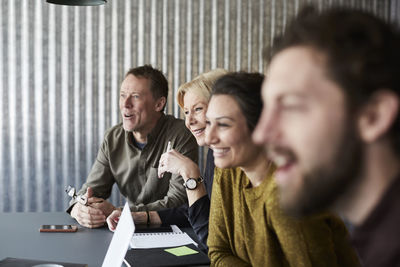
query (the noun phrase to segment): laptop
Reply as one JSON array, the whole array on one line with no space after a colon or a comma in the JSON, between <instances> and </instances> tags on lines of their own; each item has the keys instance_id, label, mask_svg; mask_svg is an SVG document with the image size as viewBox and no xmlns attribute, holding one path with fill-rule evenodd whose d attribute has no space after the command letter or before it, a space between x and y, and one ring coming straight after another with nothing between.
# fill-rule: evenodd
<instances>
[{"instance_id":1,"label":"laptop","mask_svg":"<svg viewBox=\"0 0 400 267\"><path fill-rule=\"evenodd\" d=\"M109 246L105 257L103 262L102 267L112 267L121 266L123 262L128 266L130 266L124 259L134 232L135 230L135 225L132 218L130 209L128 203L126 202L121 215L115 231Z\"/></svg>"},{"instance_id":2,"label":"laptop","mask_svg":"<svg viewBox=\"0 0 400 267\"><path fill-rule=\"evenodd\" d=\"M148 266L193 266L206 265L210 264L208 257L203 252L199 250L195 244L190 243L187 248L196 252L192 255L182 256L178 257L170 253L166 252L165 247L161 248L160 247L143 249L134 249L128 250L135 230L135 225L127 202L124 207L112 239L103 262L102 267L112 267L121 266L123 262L126 267L131 267L131 265L139 266L143 267Z\"/></svg>"}]
</instances>

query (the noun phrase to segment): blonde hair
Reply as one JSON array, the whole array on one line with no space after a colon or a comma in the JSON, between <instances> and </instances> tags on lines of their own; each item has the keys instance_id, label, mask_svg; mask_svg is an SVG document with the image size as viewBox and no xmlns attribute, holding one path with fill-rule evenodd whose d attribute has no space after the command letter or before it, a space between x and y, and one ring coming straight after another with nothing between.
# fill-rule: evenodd
<instances>
[{"instance_id":1,"label":"blonde hair","mask_svg":"<svg viewBox=\"0 0 400 267\"><path fill-rule=\"evenodd\" d=\"M195 90L208 101L210 98L212 87L216 80L229 72L223 69L219 68L201 74L193 79L193 80L183 84L178 88L177 97L177 101L179 105L183 110L184 106L184 95L189 91Z\"/></svg>"}]
</instances>

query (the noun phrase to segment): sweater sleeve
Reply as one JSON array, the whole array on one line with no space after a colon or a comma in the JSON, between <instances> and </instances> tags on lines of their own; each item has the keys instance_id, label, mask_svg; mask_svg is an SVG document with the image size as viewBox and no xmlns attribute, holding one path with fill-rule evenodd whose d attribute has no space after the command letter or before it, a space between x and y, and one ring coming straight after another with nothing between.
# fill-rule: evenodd
<instances>
[{"instance_id":1,"label":"sweater sleeve","mask_svg":"<svg viewBox=\"0 0 400 267\"><path fill-rule=\"evenodd\" d=\"M204 250L208 250L207 245L209 223L210 201L207 194L199 199L189 207L188 212L188 217L191 225L198 238L200 243Z\"/></svg>"},{"instance_id":2,"label":"sweater sleeve","mask_svg":"<svg viewBox=\"0 0 400 267\"><path fill-rule=\"evenodd\" d=\"M157 211L158 214L161 220L162 224L172 225L176 225L179 227L190 227L190 225L187 216L188 206L189 205L185 204L178 207L165 209Z\"/></svg>"},{"instance_id":3,"label":"sweater sleeve","mask_svg":"<svg viewBox=\"0 0 400 267\"><path fill-rule=\"evenodd\" d=\"M212 193L213 195L211 200L210 217L209 233L208 242L209 252L208 254L211 261L211 266L233 266L237 267L242 266L251 266L233 254L231 247L230 242L229 234L226 228L226 224L225 219L227 219L226 211L223 209L225 208L222 204L222 197L220 184L221 172L219 169L215 169L213 186Z\"/></svg>"},{"instance_id":4,"label":"sweater sleeve","mask_svg":"<svg viewBox=\"0 0 400 267\"><path fill-rule=\"evenodd\" d=\"M207 241L209 229L209 223L210 203L214 172L215 165L214 164L214 159L212 150L208 150L207 156L206 167L203 175L204 179L204 183L207 193L207 194L199 199L190 206L188 210L188 217L191 225L195 232L204 251L208 253Z\"/></svg>"},{"instance_id":5,"label":"sweater sleeve","mask_svg":"<svg viewBox=\"0 0 400 267\"><path fill-rule=\"evenodd\" d=\"M81 195L85 194L88 187L92 188L98 198L99 197L105 199L109 198L111 194L113 185L116 182L111 172L109 164L108 147L107 141L105 138L98 152L97 157L88 176L87 181L83 184L82 188L78 191L77 195ZM73 198L70 202L66 213L70 213L77 200Z\"/></svg>"}]
</instances>

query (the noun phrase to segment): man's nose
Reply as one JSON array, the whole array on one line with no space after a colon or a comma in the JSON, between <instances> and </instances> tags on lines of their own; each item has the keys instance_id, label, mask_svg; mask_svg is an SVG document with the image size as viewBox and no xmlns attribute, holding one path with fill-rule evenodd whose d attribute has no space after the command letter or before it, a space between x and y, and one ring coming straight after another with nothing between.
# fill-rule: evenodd
<instances>
[{"instance_id":1,"label":"man's nose","mask_svg":"<svg viewBox=\"0 0 400 267\"><path fill-rule=\"evenodd\" d=\"M273 111L269 112L267 110L263 109L262 114L257 124L252 136L254 142L258 144L266 144L272 141L278 136L279 126L276 116Z\"/></svg>"},{"instance_id":2,"label":"man's nose","mask_svg":"<svg viewBox=\"0 0 400 267\"><path fill-rule=\"evenodd\" d=\"M127 96L123 101L123 106L127 108L129 108L133 106L131 99L131 96Z\"/></svg>"}]
</instances>

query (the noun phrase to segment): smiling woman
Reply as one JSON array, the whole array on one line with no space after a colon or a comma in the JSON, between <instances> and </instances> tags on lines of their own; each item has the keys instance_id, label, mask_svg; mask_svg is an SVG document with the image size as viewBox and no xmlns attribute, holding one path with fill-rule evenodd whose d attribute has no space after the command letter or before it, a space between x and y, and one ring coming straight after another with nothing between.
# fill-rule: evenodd
<instances>
[{"instance_id":1,"label":"smiling woman","mask_svg":"<svg viewBox=\"0 0 400 267\"><path fill-rule=\"evenodd\" d=\"M211 193L214 171L214 162L211 149L208 152L206 166L203 177L200 174L200 169L197 163L182 155L179 151L173 149L163 154L160 159L161 165L159 169L159 178L164 172L179 173L185 181L184 185L187 193L189 206L188 213L188 219L199 239L201 244L206 251L206 245L208 234L209 213ZM206 124L205 113L206 113L211 90L214 83L218 78L227 73L224 69L216 69L200 75L191 81L180 86L178 91L177 100L185 115L185 125L191 132L196 139L198 146L205 146L204 135Z\"/></svg>"},{"instance_id":2,"label":"smiling woman","mask_svg":"<svg viewBox=\"0 0 400 267\"><path fill-rule=\"evenodd\" d=\"M199 146L204 146L205 144L204 138L205 122L205 114L207 110L208 104L210 98L212 87L216 80L228 72L223 69L217 69L201 74L191 81L180 86L177 95L177 101L184 113L186 126L192 133L194 135Z\"/></svg>"},{"instance_id":3,"label":"smiling woman","mask_svg":"<svg viewBox=\"0 0 400 267\"><path fill-rule=\"evenodd\" d=\"M217 81L213 89L207 112L206 142L214 152L215 163L217 167L214 174L213 195L211 202L208 246L211 266L360 266L357 257L347 240L348 235L345 227L340 219L330 214L322 214L305 219L297 219L286 216L282 211L279 205L277 188L274 179L275 166L266 157L262 147L257 146L252 142L251 135L260 116L262 108L260 91L263 78L262 74L241 72L226 75Z\"/></svg>"}]
</instances>

